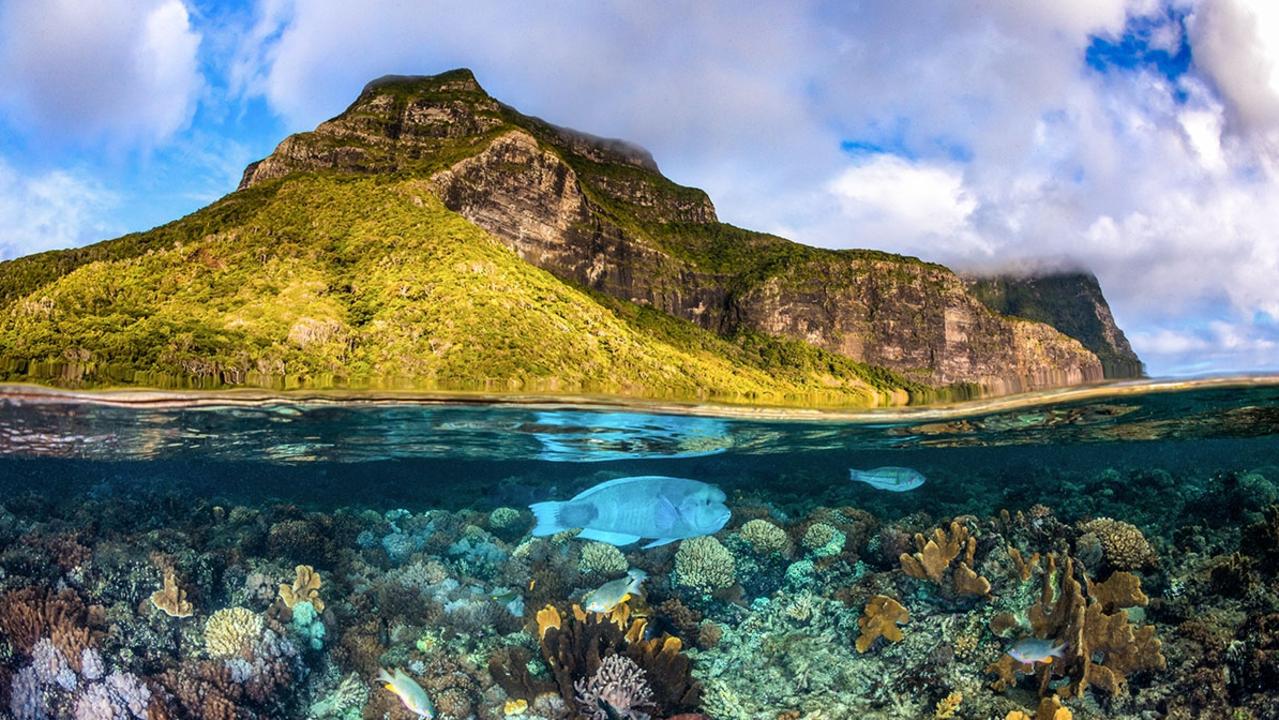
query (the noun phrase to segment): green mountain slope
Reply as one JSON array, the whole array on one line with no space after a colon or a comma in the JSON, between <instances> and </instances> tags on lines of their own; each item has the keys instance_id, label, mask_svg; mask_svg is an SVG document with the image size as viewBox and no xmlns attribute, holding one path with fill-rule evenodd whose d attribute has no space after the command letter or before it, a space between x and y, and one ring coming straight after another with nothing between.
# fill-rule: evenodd
<instances>
[{"instance_id":1,"label":"green mountain slope","mask_svg":"<svg viewBox=\"0 0 1279 720\"><path fill-rule=\"evenodd\" d=\"M0 265L0 367L6 380L38 380L73 385L132 384L167 386L385 387L614 393L653 397L864 405L904 399L904 390L923 388L886 373L798 343L744 334L733 342L661 313L573 286L523 261L491 236L442 206L422 180L347 176L332 173L296 175L245 190L171 225L80 250L46 254Z\"/></svg>"}]
</instances>

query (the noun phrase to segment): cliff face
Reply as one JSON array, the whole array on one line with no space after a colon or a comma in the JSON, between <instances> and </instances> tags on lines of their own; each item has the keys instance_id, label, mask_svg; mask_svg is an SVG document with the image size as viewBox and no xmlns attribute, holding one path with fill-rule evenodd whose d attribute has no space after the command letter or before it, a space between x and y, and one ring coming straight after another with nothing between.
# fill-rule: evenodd
<instances>
[{"instance_id":1,"label":"cliff face","mask_svg":"<svg viewBox=\"0 0 1279 720\"><path fill-rule=\"evenodd\" d=\"M968 279L969 291L995 312L1049 324L1078 341L1100 359L1107 378L1134 378L1144 376L1144 366L1115 321L1095 275L1083 272L1057 272L1022 276L1007 275Z\"/></svg>"},{"instance_id":2,"label":"cliff face","mask_svg":"<svg viewBox=\"0 0 1279 720\"><path fill-rule=\"evenodd\" d=\"M800 340L859 361L882 366L928 384L977 383L997 393L1102 379L1104 365L1088 335L1071 333L1075 305L1011 319L996 303L985 302L949 269L912 258L876 252L821 250L718 223L711 201L702 191L676 185L660 174L649 153L620 141L600 139L527 117L489 97L467 70L430 77L387 77L370 84L344 114L283 142L272 155L246 170L242 188L298 171L335 170L359 173L407 173L425 176L444 204L504 242L523 259L566 280L691 321L723 336L755 332ZM1096 306L1108 312L1098 290Z\"/></svg>"}]
</instances>

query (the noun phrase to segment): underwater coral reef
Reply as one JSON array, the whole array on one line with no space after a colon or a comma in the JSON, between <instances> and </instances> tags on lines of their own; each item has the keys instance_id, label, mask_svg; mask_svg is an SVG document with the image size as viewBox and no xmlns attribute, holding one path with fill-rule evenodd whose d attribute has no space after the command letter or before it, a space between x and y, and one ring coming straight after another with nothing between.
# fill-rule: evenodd
<instances>
[{"instance_id":1,"label":"underwater coral reef","mask_svg":"<svg viewBox=\"0 0 1279 720\"><path fill-rule=\"evenodd\" d=\"M1126 487L1127 499L1110 492L1107 515L1039 503L976 514L878 513L865 507L784 501L761 487L729 494L732 520L718 533L648 550L578 540L572 531L532 538L533 514L521 506L311 510L291 503L224 504L169 486L150 485L61 496L11 488L0 504L0 713L15 720L119 720L283 718L408 720L422 715L376 680L383 669L398 670L427 697L438 718L610 719L989 718L1279 718L1279 468L1263 467L1180 483L1163 471L1105 469L1069 479L1091 496L1102 487ZM583 610L583 596L630 571L644 583L624 580L604 613ZM1141 509L1156 488L1164 488L1164 513Z\"/></svg>"}]
</instances>

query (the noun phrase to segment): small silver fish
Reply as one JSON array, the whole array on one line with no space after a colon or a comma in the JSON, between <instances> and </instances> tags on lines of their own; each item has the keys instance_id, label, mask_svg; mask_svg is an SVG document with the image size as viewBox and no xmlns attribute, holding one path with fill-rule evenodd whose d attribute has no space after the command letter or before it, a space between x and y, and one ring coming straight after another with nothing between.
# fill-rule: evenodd
<instances>
[{"instance_id":1,"label":"small silver fish","mask_svg":"<svg viewBox=\"0 0 1279 720\"><path fill-rule=\"evenodd\" d=\"M850 469L850 477L852 481L864 483L880 490L885 490L893 492L903 492L915 489L923 485L925 481L924 476L917 471L909 468L888 466L863 471L855 469Z\"/></svg>"},{"instance_id":2,"label":"small silver fish","mask_svg":"<svg viewBox=\"0 0 1279 720\"><path fill-rule=\"evenodd\" d=\"M1016 642L1006 653L1020 663L1031 665L1036 664L1050 664L1056 659L1064 657L1065 644L1055 644L1051 639L1026 638Z\"/></svg>"},{"instance_id":3,"label":"small silver fish","mask_svg":"<svg viewBox=\"0 0 1279 720\"><path fill-rule=\"evenodd\" d=\"M607 582L598 588L586 594L583 598L582 607L588 611L598 613L607 613L639 592L642 583L648 576L643 570L636 569L628 571L627 576Z\"/></svg>"}]
</instances>

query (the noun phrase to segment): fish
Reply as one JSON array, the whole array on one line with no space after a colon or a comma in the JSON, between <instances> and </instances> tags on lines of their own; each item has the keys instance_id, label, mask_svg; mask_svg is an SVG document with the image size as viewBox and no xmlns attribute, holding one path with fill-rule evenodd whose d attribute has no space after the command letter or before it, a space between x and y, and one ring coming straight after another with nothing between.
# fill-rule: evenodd
<instances>
[{"instance_id":1,"label":"fish","mask_svg":"<svg viewBox=\"0 0 1279 720\"><path fill-rule=\"evenodd\" d=\"M716 486L690 479L661 476L635 476L610 480L585 490L568 501L535 503L529 506L538 521L531 534L541 537L580 527L578 538L620 546L630 545L644 538L653 538L644 549L661 546L680 540L713 534L725 526L732 514L725 504L726 494Z\"/></svg>"},{"instance_id":2,"label":"fish","mask_svg":"<svg viewBox=\"0 0 1279 720\"><path fill-rule=\"evenodd\" d=\"M509 589L505 589L499 592L495 592L490 595L490 598L500 604L505 605L523 596L517 590Z\"/></svg>"},{"instance_id":3,"label":"fish","mask_svg":"<svg viewBox=\"0 0 1279 720\"><path fill-rule=\"evenodd\" d=\"M1007 652L1009 656L1021 663L1030 665L1039 664L1051 664L1055 659L1063 658L1066 644L1054 644L1053 639L1025 638L1016 642Z\"/></svg>"},{"instance_id":4,"label":"fish","mask_svg":"<svg viewBox=\"0 0 1279 720\"><path fill-rule=\"evenodd\" d=\"M396 668L393 675L385 669L380 670L378 680L384 684L385 689L396 695L408 710L427 720L434 720L436 713L435 707L426 692L415 680L400 669Z\"/></svg>"},{"instance_id":5,"label":"fish","mask_svg":"<svg viewBox=\"0 0 1279 720\"><path fill-rule=\"evenodd\" d=\"M609 613L616 607L639 593L642 582L647 579L647 573L639 569L632 569L623 577L605 583L597 589L587 593L583 598L582 607L588 611L598 613Z\"/></svg>"},{"instance_id":6,"label":"fish","mask_svg":"<svg viewBox=\"0 0 1279 720\"><path fill-rule=\"evenodd\" d=\"M915 489L925 484L925 477L917 471L909 468L888 466L863 471L855 469L850 469L850 477L852 481L864 483L877 489L895 492L903 492Z\"/></svg>"}]
</instances>

